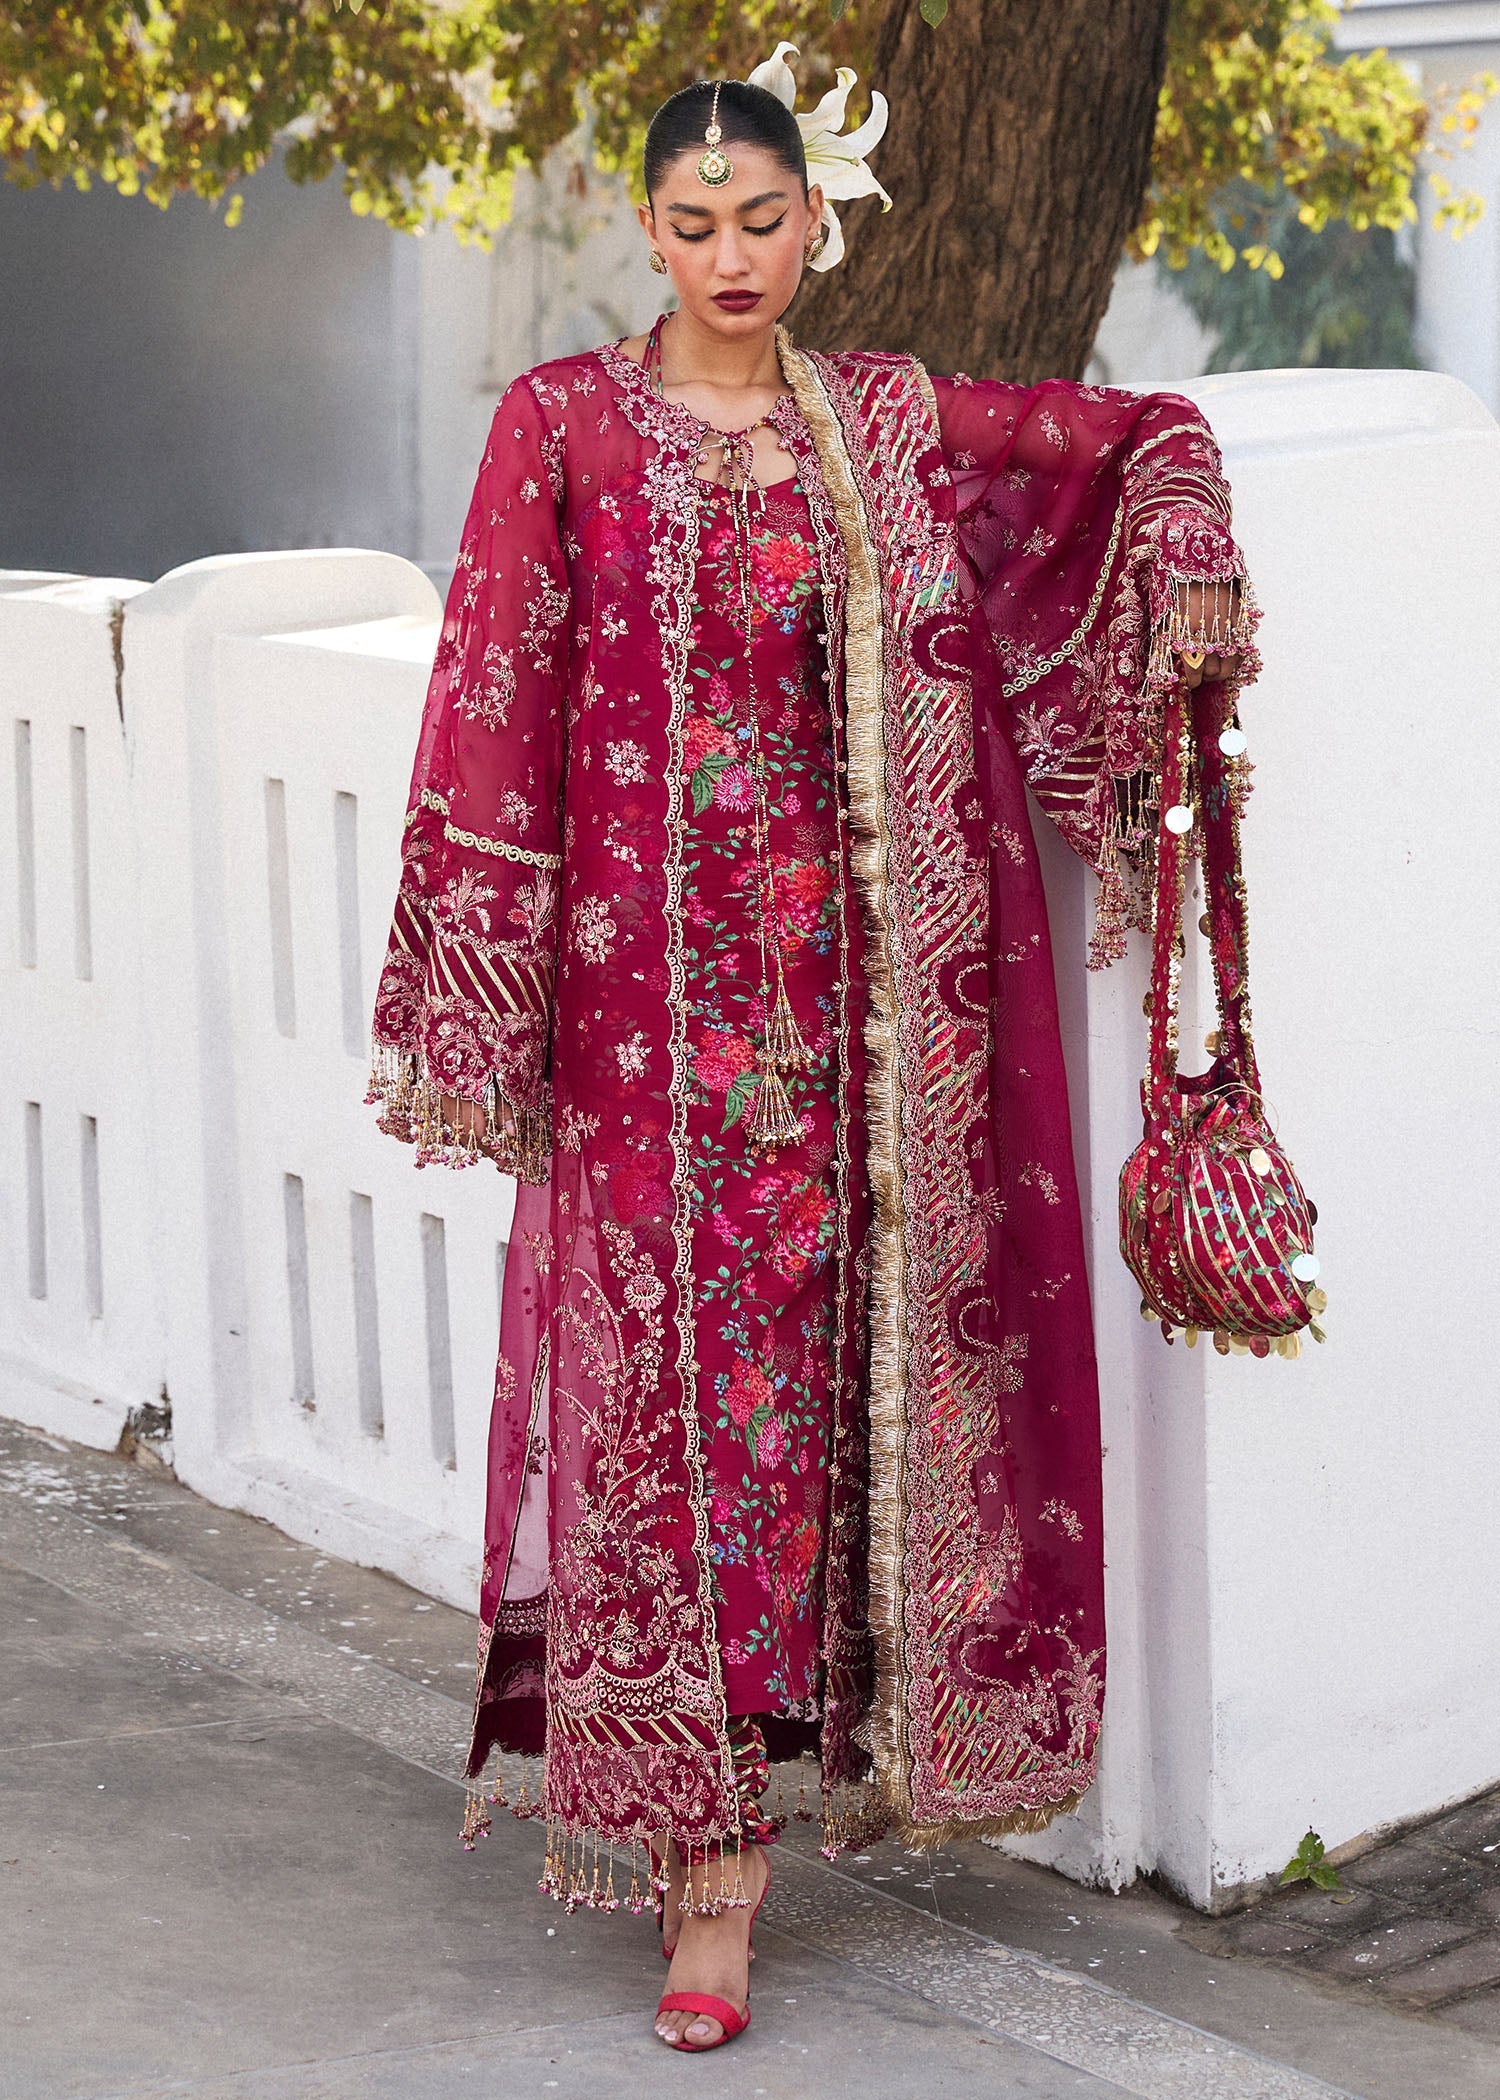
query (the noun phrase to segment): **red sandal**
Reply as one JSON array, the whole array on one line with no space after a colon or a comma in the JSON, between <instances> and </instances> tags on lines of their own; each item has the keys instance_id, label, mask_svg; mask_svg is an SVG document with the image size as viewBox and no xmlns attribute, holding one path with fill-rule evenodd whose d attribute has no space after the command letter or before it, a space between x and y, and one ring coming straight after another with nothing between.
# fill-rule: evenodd
<instances>
[{"instance_id":1,"label":"red sandal","mask_svg":"<svg viewBox=\"0 0 1500 2100\"><path fill-rule=\"evenodd\" d=\"M688 2011L720 2022L722 2033L708 2042L691 2042L683 2036L669 2042L668 2046L680 2051L696 2053L723 2045L744 2031L751 2022L748 2000L742 2015L729 2001L712 1994L686 1991L665 1994L658 2005L658 2016L665 2011Z\"/></svg>"},{"instance_id":2,"label":"red sandal","mask_svg":"<svg viewBox=\"0 0 1500 2100\"><path fill-rule=\"evenodd\" d=\"M657 2016L666 2011L690 2011L718 2021L723 2031L713 2041L693 2043L681 2038L667 2044L677 2050L694 2053L718 2047L744 2031L750 2023L750 2009L748 1997L742 2014L730 2001L708 1993L683 1991L666 1993L658 2004ZM765 1883L750 1913L747 1954L750 1960L754 1959L753 1926L768 1889L771 1876L770 1862L767 1858ZM670 1960L675 1944L672 1950L663 1949Z\"/></svg>"}]
</instances>

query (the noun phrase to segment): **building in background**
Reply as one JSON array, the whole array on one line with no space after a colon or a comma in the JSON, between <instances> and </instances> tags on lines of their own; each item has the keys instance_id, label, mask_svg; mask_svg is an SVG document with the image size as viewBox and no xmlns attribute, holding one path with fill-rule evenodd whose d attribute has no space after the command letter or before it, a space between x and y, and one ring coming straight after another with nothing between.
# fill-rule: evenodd
<instances>
[{"instance_id":1,"label":"building in background","mask_svg":"<svg viewBox=\"0 0 1500 2100\"><path fill-rule=\"evenodd\" d=\"M647 325L662 299L621 184L561 166L519 184L516 215L490 253L460 246L445 229L414 239L350 214L337 182L298 188L273 165L248 183L243 224L226 232L218 212L189 197L166 213L98 186L88 194L0 187L0 250L7 278L9 324L0 334L0 566L152 577L205 553L354 544L400 552L441 580L448 574L491 411L509 379L529 365ZM1500 108L1491 108L1449 174L1493 203L1479 227L1459 242L1430 224L1432 198L1409 244L1416 277L1415 349L1423 363L1461 379L1500 413ZM1099 335L1089 376L1120 385L1188 379L1206 370L1216 344L1164 269L1124 265ZM1391 48L1410 64L1430 92L1500 67L1500 0L1359 0L1338 30L1344 49Z\"/></svg>"}]
</instances>

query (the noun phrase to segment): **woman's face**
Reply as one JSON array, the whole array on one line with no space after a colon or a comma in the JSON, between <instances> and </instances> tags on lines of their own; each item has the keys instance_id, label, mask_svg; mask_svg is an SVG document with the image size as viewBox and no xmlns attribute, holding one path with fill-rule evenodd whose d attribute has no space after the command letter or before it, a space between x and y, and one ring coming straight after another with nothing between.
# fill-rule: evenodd
<instances>
[{"instance_id":1,"label":"woman's face","mask_svg":"<svg viewBox=\"0 0 1500 2100\"><path fill-rule=\"evenodd\" d=\"M727 142L734 174L721 188L706 186L695 172L701 148L682 153L669 165L648 205L638 207L642 227L665 261L682 309L707 328L730 337L749 336L777 321L793 299L804 264L804 254L821 221L823 197L817 185L804 194L799 177L789 173L764 146Z\"/></svg>"}]
</instances>

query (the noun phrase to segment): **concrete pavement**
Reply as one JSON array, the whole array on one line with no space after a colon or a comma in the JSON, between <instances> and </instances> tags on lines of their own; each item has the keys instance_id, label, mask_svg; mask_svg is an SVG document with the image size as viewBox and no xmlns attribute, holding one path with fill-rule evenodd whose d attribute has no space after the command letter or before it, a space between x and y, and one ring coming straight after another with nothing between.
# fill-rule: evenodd
<instances>
[{"instance_id":1,"label":"concrete pavement","mask_svg":"<svg viewBox=\"0 0 1500 2100\"><path fill-rule=\"evenodd\" d=\"M649 2029L663 1973L650 1920L565 1913L535 1894L541 1832L497 1813L494 1835L469 1856L456 1843L462 1796L454 1777L467 1714L473 1625L383 1576L333 1561L260 1523L204 1505L167 1476L0 1425L0 2100L450 2100L450 2096L610 2096L669 2090L753 2100L992 2093L1022 2100L1311 2100L1332 2090L1379 2100L1489 2100L1500 2087L1500 2049L1481 2033L1377 2003L1357 1985L1200 1940L1212 1927L1145 1888L1112 1898L976 1845L921 1859L888 1844L830 1870L803 1829L788 1834L758 1932L751 2032L701 2062L664 2051Z\"/></svg>"}]
</instances>

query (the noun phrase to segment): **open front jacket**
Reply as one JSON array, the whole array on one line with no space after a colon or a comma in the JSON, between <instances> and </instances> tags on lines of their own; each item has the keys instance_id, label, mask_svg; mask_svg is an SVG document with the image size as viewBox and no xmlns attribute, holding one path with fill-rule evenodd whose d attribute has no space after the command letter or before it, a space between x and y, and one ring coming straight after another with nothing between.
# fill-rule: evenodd
<instances>
[{"instance_id":1,"label":"open front jacket","mask_svg":"<svg viewBox=\"0 0 1500 2100\"><path fill-rule=\"evenodd\" d=\"M1086 386L933 380L907 356L803 354L778 332L788 388L775 419L809 493L861 908L867 1074L860 1158L873 1206L868 1231L840 1251L870 1307L870 1379L835 1383L821 1755L832 1837L1036 1827L1076 1802L1094 1774L1104 1683L1100 1461L1092 1338L1048 932L1024 788L1101 878L1094 961L1115 957L1139 911L1138 864L1153 832L1160 705L1193 580L1243 580L1216 443L1191 402ZM711 1839L737 1821L707 1564L694 1400L683 1103L681 840L691 780L687 656L699 424L609 346L531 370L502 399L479 476L436 660L412 783L401 886L375 1017L375 1092L386 1129L450 1164L483 1155L517 1176L493 1425L473 1772L493 1747L546 1751L543 1810L562 1833ZM455 1141L437 1111L445 1092L485 1105L483 1128ZM1252 607L1242 591L1236 638L1250 671Z\"/></svg>"}]
</instances>

